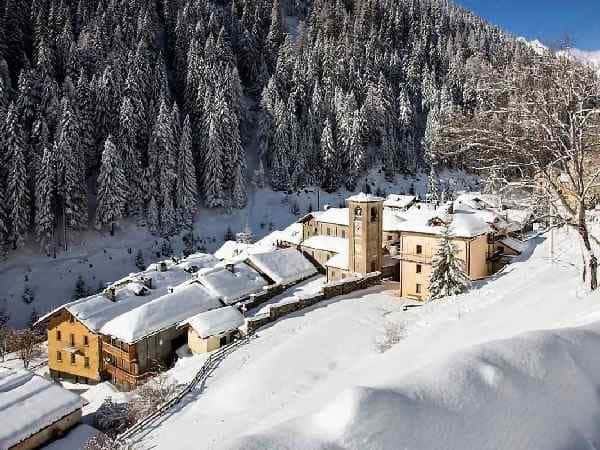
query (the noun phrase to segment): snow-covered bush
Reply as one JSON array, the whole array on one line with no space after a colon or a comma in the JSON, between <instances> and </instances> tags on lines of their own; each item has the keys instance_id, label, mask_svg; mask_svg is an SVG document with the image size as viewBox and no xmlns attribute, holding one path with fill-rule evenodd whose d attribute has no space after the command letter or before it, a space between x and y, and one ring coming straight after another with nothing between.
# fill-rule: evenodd
<instances>
[{"instance_id":1,"label":"snow-covered bush","mask_svg":"<svg viewBox=\"0 0 600 450\"><path fill-rule=\"evenodd\" d=\"M376 344L376 348L378 352L383 353L391 349L394 345L399 343L406 335L405 324L403 323L386 322L384 334L382 338Z\"/></svg>"}]
</instances>

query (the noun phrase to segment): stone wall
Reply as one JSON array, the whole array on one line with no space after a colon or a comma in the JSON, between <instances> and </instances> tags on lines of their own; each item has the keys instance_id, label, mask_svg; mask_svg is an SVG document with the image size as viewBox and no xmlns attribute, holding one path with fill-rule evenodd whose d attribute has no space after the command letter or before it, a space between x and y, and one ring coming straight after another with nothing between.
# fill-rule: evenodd
<instances>
[{"instance_id":1,"label":"stone wall","mask_svg":"<svg viewBox=\"0 0 600 450\"><path fill-rule=\"evenodd\" d=\"M330 299L337 296L349 294L354 291L361 290L371 287L380 283L382 278L382 272L374 272L363 277L359 275L323 285L320 293L307 297L300 297L295 301L279 305L272 305L267 313L251 318L247 319L246 324L246 334L252 334L258 329L269 323L276 321L280 318L295 312L314 305L324 300Z\"/></svg>"}]
</instances>

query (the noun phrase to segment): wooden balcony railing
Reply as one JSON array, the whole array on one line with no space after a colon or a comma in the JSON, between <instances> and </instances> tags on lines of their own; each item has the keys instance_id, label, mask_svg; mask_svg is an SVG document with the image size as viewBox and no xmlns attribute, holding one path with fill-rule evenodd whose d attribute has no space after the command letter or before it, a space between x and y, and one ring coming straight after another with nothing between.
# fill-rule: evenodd
<instances>
[{"instance_id":1,"label":"wooden balcony railing","mask_svg":"<svg viewBox=\"0 0 600 450\"><path fill-rule=\"evenodd\" d=\"M153 373L147 372L143 374L139 375L135 375L125 370L105 362L104 365L104 370L113 378L118 381L125 381L132 385L138 384L142 382L147 378L153 375Z\"/></svg>"},{"instance_id":2,"label":"wooden balcony railing","mask_svg":"<svg viewBox=\"0 0 600 450\"><path fill-rule=\"evenodd\" d=\"M128 361L132 361L136 359L136 354L134 346L129 346L129 350L127 351L120 348L112 345L109 341L104 340L102 343L102 348L103 352L107 353L118 359L124 359Z\"/></svg>"}]
</instances>

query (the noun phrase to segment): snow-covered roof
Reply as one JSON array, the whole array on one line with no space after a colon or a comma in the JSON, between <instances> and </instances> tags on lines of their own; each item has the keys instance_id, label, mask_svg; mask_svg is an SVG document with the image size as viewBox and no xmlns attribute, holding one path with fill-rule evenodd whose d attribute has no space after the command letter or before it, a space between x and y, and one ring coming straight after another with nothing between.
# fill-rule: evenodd
<instances>
[{"instance_id":1,"label":"snow-covered roof","mask_svg":"<svg viewBox=\"0 0 600 450\"><path fill-rule=\"evenodd\" d=\"M256 268L278 284L289 284L303 279L315 274L317 271L313 264L299 251L293 248L288 248L265 253L255 254L249 256L249 262Z\"/></svg>"},{"instance_id":2,"label":"snow-covered roof","mask_svg":"<svg viewBox=\"0 0 600 450\"><path fill-rule=\"evenodd\" d=\"M348 262L348 255L346 251L345 251L334 256L327 261L325 265L328 267L331 267L340 269L344 270L348 270L349 265Z\"/></svg>"},{"instance_id":3,"label":"snow-covered roof","mask_svg":"<svg viewBox=\"0 0 600 450\"><path fill-rule=\"evenodd\" d=\"M427 207L421 208L412 208L405 212L399 214L405 221L397 221L395 231L414 232L428 234L438 234L442 231L442 226L436 224L448 219L445 207L435 209ZM490 225L486 220L486 214L482 215L480 211L464 209L455 210L451 217L452 221L451 230L453 235L457 237L474 237L493 231Z\"/></svg>"},{"instance_id":4,"label":"snow-covered roof","mask_svg":"<svg viewBox=\"0 0 600 450\"><path fill-rule=\"evenodd\" d=\"M325 211L321 211L314 213L315 218L318 222L322 223L326 223L349 226L349 208L330 208Z\"/></svg>"},{"instance_id":5,"label":"snow-covered roof","mask_svg":"<svg viewBox=\"0 0 600 450\"><path fill-rule=\"evenodd\" d=\"M115 337L126 342L131 343L151 334L174 325L199 313L223 306L218 298L197 282L191 282L174 288L172 293L169 293L139 307L118 316L108 322L100 329L101 333Z\"/></svg>"},{"instance_id":6,"label":"snow-covered roof","mask_svg":"<svg viewBox=\"0 0 600 450\"><path fill-rule=\"evenodd\" d=\"M201 338L218 335L222 333L234 330L243 325L245 321L244 316L234 307L229 306L201 313L191 318L185 322L196 331Z\"/></svg>"},{"instance_id":7,"label":"snow-covered roof","mask_svg":"<svg viewBox=\"0 0 600 450\"><path fill-rule=\"evenodd\" d=\"M514 250L520 253L524 252L527 248L528 247L528 243L510 237L506 237L500 240L501 244Z\"/></svg>"},{"instance_id":8,"label":"snow-covered roof","mask_svg":"<svg viewBox=\"0 0 600 450\"><path fill-rule=\"evenodd\" d=\"M508 221L517 223L522 226L526 224L533 216L533 212L528 209L506 209L501 212L505 215Z\"/></svg>"},{"instance_id":9,"label":"snow-covered roof","mask_svg":"<svg viewBox=\"0 0 600 450\"><path fill-rule=\"evenodd\" d=\"M401 225L405 220L401 214L391 209L383 209L383 231L397 231L400 229Z\"/></svg>"},{"instance_id":10,"label":"snow-covered roof","mask_svg":"<svg viewBox=\"0 0 600 450\"><path fill-rule=\"evenodd\" d=\"M346 200L348 201L359 202L382 202L385 200L381 197L380 197L370 194L366 194L362 192L360 193L347 198Z\"/></svg>"},{"instance_id":11,"label":"snow-covered roof","mask_svg":"<svg viewBox=\"0 0 600 450\"><path fill-rule=\"evenodd\" d=\"M23 369L14 370L0 367L0 448L10 448L82 407L82 400L78 395L67 390L58 384Z\"/></svg>"},{"instance_id":12,"label":"snow-covered roof","mask_svg":"<svg viewBox=\"0 0 600 450\"><path fill-rule=\"evenodd\" d=\"M302 247L306 247L318 250L323 250L337 253L341 253L347 251L348 247L348 240L340 237L336 237L323 235L316 235L318 236L313 236L307 239L302 242Z\"/></svg>"},{"instance_id":13,"label":"snow-covered roof","mask_svg":"<svg viewBox=\"0 0 600 450\"><path fill-rule=\"evenodd\" d=\"M188 270L192 268L200 269L215 266L219 261L219 259L213 255L205 253L195 253L190 255L181 261L177 266L184 270Z\"/></svg>"},{"instance_id":14,"label":"snow-covered roof","mask_svg":"<svg viewBox=\"0 0 600 450\"><path fill-rule=\"evenodd\" d=\"M201 270L197 276L199 282L209 290L212 294L228 304L232 304L247 297L251 294L261 292L268 283L258 272L243 263L230 264L232 271L225 267L216 267L212 269Z\"/></svg>"},{"instance_id":15,"label":"snow-covered roof","mask_svg":"<svg viewBox=\"0 0 600 450\"><path fill-rule=\"evenodd\" d=\"M214 254L215 257L220 260L227 260L235 258L237 256L244 254L252 244L236 242L237 241L226 241Z\"/></svg>"},{"instance_id":16,"label":"snow-covered roof","mask_svg":"<svg viewBox=\"0 0 600 450\"><path fill-rule=\"evenodd\" d=\"M384 207L404 209L408 207L417 200L414 195L409 195L389 194L383 204Z\"/></svg>"},{"instance_id":17,"label":"snow-covered roof","mask_svg":"<svg viewBox=\"0 0 600 450\"><path fill-rule=\"evenodd\" d=\"M301 243L303 236L303 227L301 223L293 223L290 225L281 232L279 240L291 243L296 245Z\"/></svg>"},{"instance_id":18,"label":"snow-covered roof","mask_svg":"<svg viewBox=\"0 0 600 450\"><path fill-rule=\"evenodd\" d=\"M455 201L455 205L463 204L469 207L474 209L493 208L497 208L501 207L502 203L501 197L497 195L491 194L486 194L478 192L461 192L457 197Z\"/></svg>"}]
</instances>

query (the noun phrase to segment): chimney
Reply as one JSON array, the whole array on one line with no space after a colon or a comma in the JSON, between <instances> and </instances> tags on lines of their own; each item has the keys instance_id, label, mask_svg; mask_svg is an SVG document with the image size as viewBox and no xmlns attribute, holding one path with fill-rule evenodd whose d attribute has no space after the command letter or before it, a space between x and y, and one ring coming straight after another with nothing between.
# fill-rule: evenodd
<instances>
[{"instance_id":1,"label":"chimney","mask_svg":"<svg viewBox=\"0 0 600 450\"><path fill-rule=\"evenodd\" d=\"M159 272L163 272L167 271L167 265L166 261L163 261L159 263Z\"/></svg>"},{"instance_id":2,"label":"chimney","mask_svg":"<svg viewBox=\"0 0 600 450\"><path fill-rule=\"evenodd\" d=\"M233 263L229 263L225 265L226 269L227 270L231 272L231 273L235 273L235 265Z\"/></svg>"},{"instance_id":3,"label":"chimney","mask_svg":"<svg viewBox=\"0 0 600 450\"><path fill-rule=\"evenodd\" d=\"M152 289L152 278L150 277L141 277L141 280L145 287L149 289Z\"/></svg>"}]
</instances>

